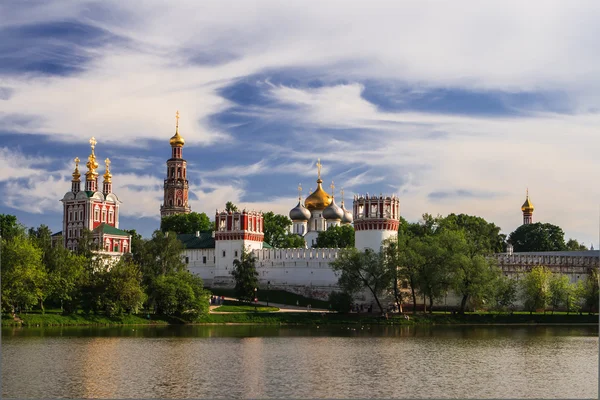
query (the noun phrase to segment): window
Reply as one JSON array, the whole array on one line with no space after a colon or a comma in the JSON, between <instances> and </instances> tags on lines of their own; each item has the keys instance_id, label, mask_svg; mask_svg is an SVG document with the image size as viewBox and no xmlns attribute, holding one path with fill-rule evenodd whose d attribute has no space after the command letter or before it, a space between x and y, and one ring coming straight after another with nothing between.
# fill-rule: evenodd
<instances>
[{"instance_id":1,"label":"window","mask_svg":"<svg viewBox=\"0 0 600 400\"><path fill-rule=\"evenodd\" d=\"M174 178L175 176L175 168L173 167L171 167L171 177Z\"/></svg>"},{"instance_id":2,"label":"window","mask_svg":"<svg viewBox=\"0 0 600 400\"><path fill-rule=\"evenodd\" d=\"M225 257L226 256L226 252L224 249L222 252L222 257Z\"/></svg>"},{"instance_id":3,"label":"window","mask_svg":"<svg viewBox=\"0 0 600 400\"><path fill-rule=\"evenodd\" d=\"M237 249L234 253L234 256L237 257L238 257L238 253Z\"/></svg>"},{"instance_id":4,"label":"window","mask_svg":"<svg viewBox=\"0 0 600 400\"><path fill-rule=\"evenodd\" d=\"M189 264L189 257L185 257L185 263L188 264Z\"/></svg>"},{"instance_id":5,"label":"window","mask_svg":"<svg viewBox=\"0 0 600 400\"><path fill-rule=\"evenodd\" d=\"M69 211L69 221L73 220L73 215L72 211Z\"/></svg>"},{"instance_id":6,"label":"window","mask_svg":"<svg viewBox=\"0 0 600 400\"><path fill-rule=\"evenodd\" d=\"M100 219L99 214L100 216L99 212L99 208L97 205L94 209L94 221L99 221Z\"/></svg>"},{"instance_id":7,"label":"window","mask_svg":"<svg viewBox=\"0 0 600 400\"><path fill-rule=\"evenodd\" d=\"M109 212L109 223L112 223L113 221L113 217L114 213L112 209Z\"/></svg>"},{"instance_id":8,"label":"window","mask_svg":"<svg viewBox=\"0 0 600 400\"><path fill-rule=\"evenodd\" d=\"M79 213L79 219L82 220L83 220L83 210L80 210Z\"/></svg>"},{"instance_id":9,"label":"window","mask_svg":"<svg viewBox=\"0 0 600 400\"><path fill-rule=\"evenodd\" d=\"M107 212L106 214L106 209L103 209L102 212L102 222L106 222Z\"/></svg>"},{"instance_id":10,"label":"window","mask_svg":"<svg viewBox=\"0 0 600 400\"><path fill-rule=\"evenodd\" d=\"M113 251L115 252L119 252L119 244L117 243L115 243L113 247Z\"/></svg>"},{"instance_id":11,"label":"window","mask_svg":"<svg viewBox=\"0 0 600 400\"><path fill-rule=\"evenodd\" d=\"M206 256L203 256L202 261L203 264L206 264L206 260L207 262Z\"/></svg>"}]
</instances>

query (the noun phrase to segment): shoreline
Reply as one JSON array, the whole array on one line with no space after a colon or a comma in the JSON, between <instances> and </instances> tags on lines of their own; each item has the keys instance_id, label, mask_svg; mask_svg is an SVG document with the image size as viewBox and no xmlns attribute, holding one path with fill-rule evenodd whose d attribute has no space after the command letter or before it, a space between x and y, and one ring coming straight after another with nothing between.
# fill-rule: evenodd
<instances>
[{"instance_id":1,"label":"shoreline","mask_svg":"<svg viewBox=\"0 0 600 400\"><path fill-rule=\"evenodd\" d=\"M2 328L82 327L91 327L146 326L201 325L251 325L274 326L316 326L367 325L390 326L549 326L598 326L598 315L524 314L469 314L461 315L439 314L409 314L409 320L399 315L393 315L386 318L380 316L351 314L291 312L282 313L278 312L257 313L231 313L209 314L201 317L198 321L190 322L185 322L176 318L153 315L150 321L140 315L127 315L120 317L108 317L100 315L77 315L65 316L58 314L24 314L19 316L19 322L4 315L2 319Z\"/></svg>"}]
</instances>

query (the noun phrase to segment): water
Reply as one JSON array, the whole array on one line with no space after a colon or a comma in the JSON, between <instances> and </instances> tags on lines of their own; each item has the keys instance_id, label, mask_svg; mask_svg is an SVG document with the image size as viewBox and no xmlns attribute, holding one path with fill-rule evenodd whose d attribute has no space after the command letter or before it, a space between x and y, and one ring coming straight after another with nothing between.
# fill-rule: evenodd
<instances>
[{"instance_id":1,"label":"water","mask_svg":"<svg viewBox=\"0 0 600 400\"><path fill-rule=\"evenodd\" d=\"M17 398L65 397L90 398L413 398L597 398L598 364L598 327L367 327L355 329L339 327L191 326L170 326L166 327L69 328L2 328L2 396Z\"/></svg>"}]
</instances>

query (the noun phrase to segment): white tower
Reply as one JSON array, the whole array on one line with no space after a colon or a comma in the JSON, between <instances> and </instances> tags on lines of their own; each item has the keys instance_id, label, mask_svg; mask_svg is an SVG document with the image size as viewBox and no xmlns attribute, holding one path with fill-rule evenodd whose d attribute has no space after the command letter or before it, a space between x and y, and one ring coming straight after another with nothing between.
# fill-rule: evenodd
<instances>
[{"instance_id":1,"label":"white tower","mask_svg":"<svg viewBox=\"0 0 600 400\"><path fill-rule=\"evenodd\" d=\"M380 250L382 241L392 237L397 237L399 225L399 199L395 195L389 196L378 196L366 194L365 196L359 195L354 197L353 209L354 213L355 247L359 250L363 251L368 248L376 251Z\"/></svg>"},{"instance_id":2,"label":"white tower","mask_svg":"<svg viewBox=\"0 0 600 400\"><path fill-rule=\"evenodd\" d=\"M243 249L250 251L263 248L263 241L264 237L263 228L263 212L249 211L244 210L235 212L227 211L216 212L215 222L216 226L215 239L215 279L219 278L227 280L231 278L230 274L233 267L233 261L240 258Z\"/></svg>"}]
</instances>

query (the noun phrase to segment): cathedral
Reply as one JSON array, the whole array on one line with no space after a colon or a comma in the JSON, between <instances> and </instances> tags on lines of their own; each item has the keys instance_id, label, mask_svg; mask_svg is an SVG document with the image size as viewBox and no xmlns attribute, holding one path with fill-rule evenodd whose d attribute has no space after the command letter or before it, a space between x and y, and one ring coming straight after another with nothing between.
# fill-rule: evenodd
<instances>
[{"instance_id":1,"label":"cathedral","mask_svg":"<svg viewBox=\"0 0 600 400\"><path fill-rule=\"evenodd\" d=\"M102 189L98 185L98 164L95 152L97 141L92 137L89 142L91 146L91 151L86 164L87 170L85 174L85 185L82 191L81 182L81 174L79 170L80 158L74 158L75 168L72 174L71 190L65 194L62 200L63 206L63 230L53 235L53 244L61 243L67 249L76 250L85 229L91 231L94 244L98 248L100 253L118 258L124 253L131 253L131 236L126 232L119 229L119 212L120 202L117 196L112 192L112 175L110 171L110 158L105 158L105 172L103 176Z\"/></svg>"}]
</instances>

